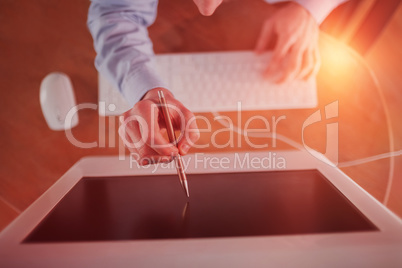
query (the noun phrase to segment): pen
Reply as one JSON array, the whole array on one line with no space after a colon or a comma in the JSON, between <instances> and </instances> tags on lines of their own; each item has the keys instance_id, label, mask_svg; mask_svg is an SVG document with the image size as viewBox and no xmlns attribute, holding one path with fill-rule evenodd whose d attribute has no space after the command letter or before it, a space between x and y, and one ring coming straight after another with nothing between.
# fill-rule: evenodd
<instances>
[{"instance_id":1,"label":"pen","mask_svg":"<svg viewBox=\"0 0 402 268\"><path fill-rule=\"evenodd\" d=\"M159 90L158 92L159 100L164 118L169 139L171 143L176 144L176 138L171 120L168 110L166 99L165 99L163 91ZM184 167L180 153L177 154L177 155L173 157L175 161L176 167L180 182L184 190L187 197L189 197L189 193L186 175L184 171Z\"/></svg>"}]
</instances>

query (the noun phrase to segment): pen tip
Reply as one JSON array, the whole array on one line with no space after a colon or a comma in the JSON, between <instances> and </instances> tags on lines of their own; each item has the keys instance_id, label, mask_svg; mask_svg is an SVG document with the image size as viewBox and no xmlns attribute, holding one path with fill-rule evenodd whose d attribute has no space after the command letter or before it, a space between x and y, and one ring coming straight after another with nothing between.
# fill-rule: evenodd
<instances>
[{"instance_id":1,"label":"pen tip","mask_svg":"<svg viewBox=\"0 0 402 268\"><path fill-rule=\"evenodd\" d=\"M188 187L187 180L182 181L184 182L183 187L185 191L187 197L189 197L189 191Z\"/></svg>"}]
</instances>

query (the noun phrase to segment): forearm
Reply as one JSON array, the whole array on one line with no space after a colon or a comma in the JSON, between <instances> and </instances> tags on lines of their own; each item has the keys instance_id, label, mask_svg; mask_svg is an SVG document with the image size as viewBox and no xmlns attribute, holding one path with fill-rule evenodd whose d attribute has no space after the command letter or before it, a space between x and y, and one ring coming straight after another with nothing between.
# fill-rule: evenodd
<instances>
[{"instance_id":1,"label":"forearm","mask_svg":"<svg viewBox=\"0 0 402 268\"><path fill-rule=\"evenodd\" d=\"M94 46L97 53L95 61L95 65L99 72L109 80L115 87L119 89L131 106L138 102L147 91L153 88L165 86L158 76L154 67L154 55L152 47L152 43L148 36L147 27L152 24L155 19L157 3L157 0L128 1L130 0L109 1L105 0L92 0L88 16L88 27L94 40Z\"/></svg>"}]
</instances>

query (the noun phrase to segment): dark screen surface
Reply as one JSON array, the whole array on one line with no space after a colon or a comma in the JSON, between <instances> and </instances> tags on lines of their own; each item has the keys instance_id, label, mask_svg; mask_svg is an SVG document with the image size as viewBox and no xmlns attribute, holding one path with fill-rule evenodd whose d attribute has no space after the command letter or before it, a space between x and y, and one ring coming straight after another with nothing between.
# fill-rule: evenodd
<instances>
[{"instance_id":1,"label":"dark screen surface","mask_svg":"<svg viewBox=\"0 0 402 268\"><path fill-rule=\"evenodd\" d=\"M75 185L23 242L105 241L120 240L225 237L328 233L379 230L356 209L325 177L315 170L302 171L204 174L188 174L190 198L186 198L176 175L162 176L116 177L84 177Z\"/></svg>"}]
</instances>

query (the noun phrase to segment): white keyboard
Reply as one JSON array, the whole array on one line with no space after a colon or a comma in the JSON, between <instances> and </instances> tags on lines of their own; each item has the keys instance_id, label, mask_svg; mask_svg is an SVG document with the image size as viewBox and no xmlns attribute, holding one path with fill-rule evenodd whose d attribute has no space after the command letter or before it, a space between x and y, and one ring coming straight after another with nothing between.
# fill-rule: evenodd
<instances>
[{"instance_id":1,"label":"white keyboard","mask_svg":"<svg viewBox=\"0 0 402 268\"><path fill-rule=\"evenodd\" d=\"M177 53L173 54L162 54L156 55L156 65L161 77L167 84L170 91L189 109L194 112L229 111L236 111L239 106L244 110L261 110L307 108L317 107L317 95L315 78L308 81L298 80L283 84L275 84L263 77L263 72L268 66L271 54L267 52L261 55L257 55L250 51L240 51L238 52ZM130 108L118 91L112 88L106 80L99 77L99 101L106 101L106 109L99 109L100 115L118 115ZM108 104L116 104L117 110L110 111Z\"/></svg>"}]
</instances>

